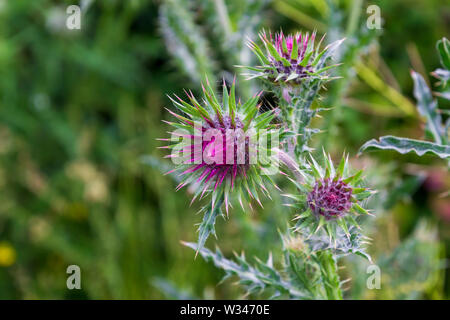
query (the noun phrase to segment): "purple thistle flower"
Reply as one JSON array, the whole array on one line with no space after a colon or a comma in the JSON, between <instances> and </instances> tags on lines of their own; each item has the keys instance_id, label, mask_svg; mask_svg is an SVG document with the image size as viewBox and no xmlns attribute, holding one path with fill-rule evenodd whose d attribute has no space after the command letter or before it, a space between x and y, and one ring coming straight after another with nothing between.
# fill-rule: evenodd
<instances>
[{"instance_id":1,"label":"purple thistle flower","mask_svg":"<svg viewBox=\"0 0 450 320\"><path fill-rule=\"evenodd\" d=\"M277 161L275 149L271 150L262 150L266 147L258 144L258 138L268 134L269 130L276 127L270 123L274 116L274 111L259 113L259 93L243 104L235 99L235 82L229 92L224 82L222 99L220 103L208 81L203 89L203 101L201 105L191 92L187 93L188 103L179 98L171 99L174 104L184 115L169 111L180 122L170 124L176 128L172 135L183 140L167 147L173 149L172 155L166 156L178 161L177 167L168 173L177 171L181 181L176 190L190 184L194 189L194 195L192 201L209 193L213 195L212 203L213 207L216 199L222 199L228 212L230 192L237 191L239 202L243 207L243 197L247 200L254 199L260 204L259 191L270 197L264 183L272 180L264 173L265 169L258 161L258 154L263 151L269 151L273 161Z\"/></svg>"},{"instance_id":2,"label":"purple thistle flower","mask_svg":"<svg viewBox=\"0 0 450 320\"><path fill-rule=\"evenodd\" d=\"M209 181L213 181L214 191L226 181L230 180L232 190L237 177L246 176L250 163L249 159L250 137L246 136L240 139L239 135L245 132L239 133L244 127L242 120L237 115L232 122L231 116L225 113L221 120L217 116L213 119L206 119L201 127L201 132L190 136L192 143L187 149L183 149L183 151L188 151L188 162L194 165L184 172L180 175L192 174L190 173L201 172L196 182L205 182L202 195L209 186ZM209 137L207 134L209 130L218 130L223 138L217 140L215 136ZM233 130L235 134L231 135L231 138L227 138L226 134L228 130ZM230 161L226 156L230 154L233 155ZM233 153L229 152L228 148L234 148ZM197 158L202 162L195 165ZM244 144L243 148L240 144ZM200 155L197 151L201 151Z\"/></svg>"}]
</instances>

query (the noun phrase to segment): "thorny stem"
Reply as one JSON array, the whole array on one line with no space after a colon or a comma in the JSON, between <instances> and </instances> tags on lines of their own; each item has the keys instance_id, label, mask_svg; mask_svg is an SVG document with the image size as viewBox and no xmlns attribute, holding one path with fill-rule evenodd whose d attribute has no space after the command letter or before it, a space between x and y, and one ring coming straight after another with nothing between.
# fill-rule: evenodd
<instances>
[{"instance_id":1,"label":"thorny stem","mask_svg":"<svg viewBox=\"0 0 450 320\"><path fill-rule=\"evenodd\" d=\"M321 267L320 269L324 286L326 293L328 299L333 300L343 300L340 284L339 276L337 272L337 265L336 260L331 250L324 250L322 251L318 251L316 255L318 262Z\"/></svg>"},{"instance_id":2,"label":"thorny stem","mask_svg":"<svg viewBox=\"0 0 450 320\"><path fill-rule=\"evenodd\" d=\"M313 115L312 111L308 108L300 107L297 111L298 116L297 117L298 124L297 133L297 143L295 149L295 154L299 159L308 149L307 145L309 141L311 136L310 132L308 132L308 128L310 124Z\"/></svg>"},{"instance_id":3,"label":"thorny stem","mask_svg":"<svg viewBox=\"0 0 450 320\"><path fill-rule=\"evenodd\" d=\"M305 153L309 151L308 143L311 137L312 132L309 126L313 117L315 116L316 111L311 109L312 103L316 97L322 81L316 80L308 83L298 88L288 88L280 89L276 92L282 112L283 117L287 124L287 128L297 136L289 138L287 148L288 153L293 157L300 159ZM281 91L285 89L285 93Z\"/></svg>"}]
</instances>

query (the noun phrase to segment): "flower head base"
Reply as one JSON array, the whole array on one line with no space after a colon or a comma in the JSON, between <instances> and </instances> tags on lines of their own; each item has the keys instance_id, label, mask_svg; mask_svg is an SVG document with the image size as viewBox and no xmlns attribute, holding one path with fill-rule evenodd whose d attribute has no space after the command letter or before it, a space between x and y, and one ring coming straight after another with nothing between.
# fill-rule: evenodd
<instances>
[{"instance_id":1,"label":"flower head base","mask_svg":"<svg viewBox=\"0 0 450 320\"><path fill-rule=\"evenodd\" d=\"M180 121L175 123L168 122L177 129L172 134L172 144L165 148L171 148L173 153L169 156L177 166L172 172L177 171L182 180L177 189L189 184L193 186L194 194L192 202L198 197L202 198L204 194L212 193L212 203L213 207L216 200L224 202L227 210L229 205L229 193L237 188L239 201L243 207L243 198L247 200L254 199L260 204L259 191L269 195L263 181L271 181L269 175L274 166L278 167L276 151L278 137L273 130L275 126L270 123L274 116L274 111L258 114L259 108L258 102L259 94L253 97L243 104L235 99L235 86L234 82L229 92L224 82L222 101L219 101L208 81L203 89L203 104L199 103L192 93L187 93L189 103L179 98L171 99L174 104L184 115L169 112ZM266 156L270 163L268 169L267 161L261 162L262 156ZM269 138L272 144L261 144Z\"/></svg>"},{"instance_id":2,"label":"flower head base","mask_svg":"<svg viewBox=\"0 0 450 320\"><path fill-rule=\"evenodd\" d=\"M328 178L321 180L317 180L312 191L310 191L307 197L308 206L315 215L325 217L327 220L341 217L348 212L352 205L351 199L352 193L352 188L349 186L339 178L336 180Z\"/></svg>"},{"instance_id":3,"label":"flower head base","mask_svg":"<svg viewBox=\"0 0 450 320\"><path fill-rule=\"evenodd\" d=\"M324 36L315 47L316 34L314 31L311 35L308 33L304 34L300 33L285 36L283 32L267 35L264 30L259 36L264 45L266 50L266 54L264 54L261 48L254 42L250 40L248 44L250 48L258 58L261 64L260 66L246 68L256 73L249 74L249 79L254 78L262 78L274 84L294 86L299 85L306 79L311 79L332 80L324 72L336 66L325 66L326 60L330 57L332 52L343 40L337 41L329 45L320 52L320 46Z\"/></svg>"}]
</instances>

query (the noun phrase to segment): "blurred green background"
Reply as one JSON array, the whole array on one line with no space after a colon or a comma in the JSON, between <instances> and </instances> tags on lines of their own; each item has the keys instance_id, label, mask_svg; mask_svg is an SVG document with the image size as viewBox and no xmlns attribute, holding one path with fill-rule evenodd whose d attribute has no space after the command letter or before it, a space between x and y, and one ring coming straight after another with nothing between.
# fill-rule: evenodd
<instances>
[{"instance_id":1,"label":"blurred green background","mask_svg":"<svg viewBox=\"0 0 450 320\"><path fill-rule=\"evenodd\" d=\"M153 1L139 0L83 1L82 30L68 30L65 26L67 6L78 1L22 0L0 0L0 299L81 299L242 298L242 290L229 281L217 286L223 273L195 256L193 251L182 246L179 241L196 241L195 224L201 221L198 202L189 207L190 198L188 190L175 191L176 181L162 174L171 166L162 160L165 153L157 148L161 143L154 139L167 136L168 126L161 121L170 118L164 107L173 108L165 94L183 95L183 88L192 89L198 95L200 70L217 80L241 72L232 66L248 58L244 44L246 32L251 36L262 27L278 30L315 29L331 38L348 33L349 45L341 72L344 78L333 82L323 94L323 104L335 108L316 122L327 131L317 136L316 141L338 156L345 148L353 157L365 141L388 133L421 139L423 124L415 112L409 69L414 68L432 84L436 81L428 74L440 65L434 43L450 33L450 2L438 0L379 0L384 29L366 39L350 21L358 14L354 2L361 6L358 19L365 25L367 3L362 1L343 1L275 0L259 5L257 1L225 1L230 17L230 34L222 35L231 42L222 42L215 29L207 26L215 23L207 1ZM444 299L450 297L450 276L446 267L450 249L450 200L445 191L450 189L450 176L444 161L412 155L403 156L388 152L370 154L353 160L355 164L368 167L373 183L381 191L374 205L379 216L367 227L373 240L370 251L383 269L383 290L377 292L364 290L366 272L361 263L349 261L349 270L356 271L347 298L413 298ZM226 223L219 218L217 229L219 240L209 239L207 246L219 245L226 256L244 250L248 256L261 256L270 249L276 253L279 240L277 229L285 227L292 214L281 207L279 197L274 193L274 200L264 202L265 210L245 214L235 209ZM68 290L66 269L71 263L81 267L81 290ZM190 70L178 60L186 48L194 53L196 65ZM194 31L176 39L191 44L183 48L169 37L190 29ZM240 80L243 97L255 87ZM186 19L188 25L177 29L177 19ZM439 100L441 108L449 108L444 100ZM269 95L264 101L269 105L272 101Z\"/></svg>"}]
</instances>

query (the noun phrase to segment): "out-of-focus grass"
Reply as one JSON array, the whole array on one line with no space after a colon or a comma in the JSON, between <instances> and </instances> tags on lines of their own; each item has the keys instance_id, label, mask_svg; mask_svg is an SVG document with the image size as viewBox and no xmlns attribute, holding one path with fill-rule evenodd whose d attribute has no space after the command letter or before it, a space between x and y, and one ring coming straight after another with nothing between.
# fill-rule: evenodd
<instances>
[{"instance_id":1,"label":"out-of-focus grass","mask_svg":"<svg viewBox=\"0 0 450 320\"><path fill-rule=\"evenodd\" d=\"M221 274L180 245L179 240L196 240L194 224L199 222L201 217L195 214L201 205L196 203L188 207L190 200L185 190L174 192L175 182L162 174L161 165L147 166L142 161L142 156L150 154L159 160L164 155L155 148L161 144L154 139L167 135L167 126L160 121L169 117L162 107L170 105L165 93L182 94L182 88L189 87L190 81L178 72L167 53L159 32L156 3L148 0L134 1L95 1L83 14L81 31L65 30L65 7L72 2L15 0L0 2L0 298L164 298L164 288L179 288L193 296L209 298L237 298L242 291L228 283L217 287ZM438 65L433 43L448 26L448 18L436 19L442 13L438 6L429 1L418 1L421 11L409 16L402 13L406 0L397 5L384 2L383 13L392 18L382 42L387 43L381 53L407 95L411 84L408 79L406 50L402 44L407 39L416 42L427 70L432 70ZM260 256L278 240L276 227L289 219L289 212L280 206L281 201L274 191L274 201L265 203L265 211L244 214L236 208L225 225L219 218L217 231L223 253L243 250ZM354 110L346 108L343 115L342 131L351 133L344 140L350 150L356 150L363 136L378 136L372 131L397 126L410 131L414 124L397 119L373 120ZM82 277L82 291L66 289L66 267L72 264L80 265ZM268 16L273 28L283 25L292 26L292 21L272 19L277 14L272 10ZM375 104L373 92L357 97ZM432 28L434 38L419 27ZM404 34L400 44L396 43L400 33Z\"/></svg>"}]
</instances>

